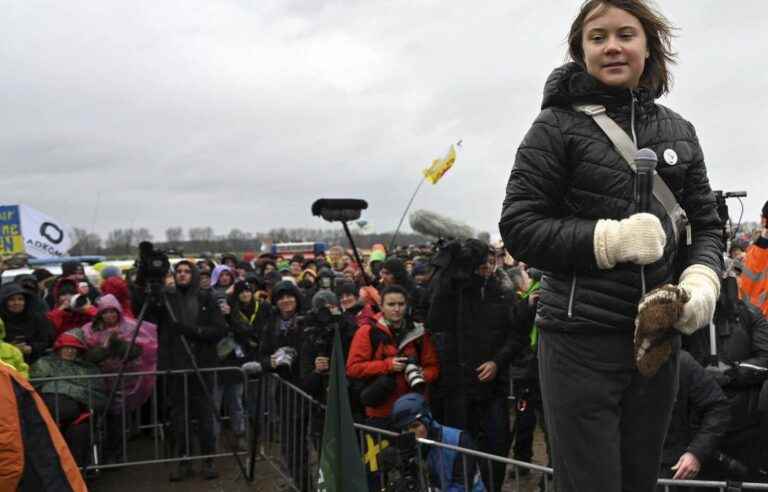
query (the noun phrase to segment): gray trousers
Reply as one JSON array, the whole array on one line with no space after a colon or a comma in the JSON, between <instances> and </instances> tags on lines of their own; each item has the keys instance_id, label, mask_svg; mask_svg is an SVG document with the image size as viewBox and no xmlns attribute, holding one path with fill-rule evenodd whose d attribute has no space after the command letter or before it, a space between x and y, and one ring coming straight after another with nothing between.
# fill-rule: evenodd
<instances>
[{"instance_id":1,"label":"gray trousers","mask_svg":"<svg viewBox=\"0 0 768 492\"><path fill-rule=\"evenodd\" d=\"M550 441L555 478L555 489L560 492L654 492L658 475L664 439L669 425L678 383L678 341L671 357L652 378L647 379L634 370L614 371L601 371L588 366L575 358L556 336L542 333L539 342L539 368L544 412Z\"/></svg>"}]
</instances>

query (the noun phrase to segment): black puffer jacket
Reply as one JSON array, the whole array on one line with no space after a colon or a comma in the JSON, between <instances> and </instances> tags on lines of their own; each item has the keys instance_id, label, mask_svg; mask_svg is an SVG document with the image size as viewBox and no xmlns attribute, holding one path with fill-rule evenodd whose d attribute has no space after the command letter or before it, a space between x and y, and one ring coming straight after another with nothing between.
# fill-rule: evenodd
<instances>
[{"instance_id":1,"label":"black puffer jacket","mask_svg":"<svg viewBox=\"0 0 768 492\"><path fill-rule=\"evenodd\" d=\"M680 351L679 382L678 392L670 426L664 443L662 464L668 465L675 463L684 452L692 452L703 464L711 459L718 450L722 439L729 427L730 411L728 400L714 378L686 351Z\"/></svg>"},{"instance_id":2,"label":"black puffer jacket","mask_svg":"<svg viewBox=\"0 0 768 492\"><path fill-rule=\"evenodd\" d=\"M709 185L702 154L693 126L668 108L654 103L652 94L643 88L633 91L607 87L588 74L578 64L570 63L555 70L546 82L542 111L520 145L507 187L500 227L505 246L513 256L545 272L542 282L537 323L542 330L571 331L597 333L631 333L641 292L640 266L622 263L610 270L598 270L592 240L597 219L624 219L635 212L633 172L591 117L572 109L573 104L603 104L610 116L630 135L633 114L638 148L651 147L659 157L658 171L687 213L692 227L693 245L686 248L673 239L672 225L660 203L654 200L651 212L661 219L668 238L663 258L645 268L648 289L675 281L680 272L690 264L704 264L717 272L721 271L719 223L714 197ZM675 165L668 165L662 155L671 148L678 157Z\"/></svg>"}]
</instances>

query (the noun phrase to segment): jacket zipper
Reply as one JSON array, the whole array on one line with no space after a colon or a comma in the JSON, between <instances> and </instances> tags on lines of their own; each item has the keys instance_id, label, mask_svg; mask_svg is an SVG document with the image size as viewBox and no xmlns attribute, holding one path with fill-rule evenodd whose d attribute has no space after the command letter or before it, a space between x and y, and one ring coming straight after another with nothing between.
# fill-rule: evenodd
<instances>
[{"instance_id":1,"label":"jacket zipper","mask_svg":"<svg viewBox=\"0 0 768 492\"><path fill-rule=\"evenodd\" d=\"M569 319L573 317L573 307L575 295L576 283L576 278L577 278L575 274L573 274L571 286L571 290L569 299L568 308L568 317Z\"/></svg>"}]
</instances>

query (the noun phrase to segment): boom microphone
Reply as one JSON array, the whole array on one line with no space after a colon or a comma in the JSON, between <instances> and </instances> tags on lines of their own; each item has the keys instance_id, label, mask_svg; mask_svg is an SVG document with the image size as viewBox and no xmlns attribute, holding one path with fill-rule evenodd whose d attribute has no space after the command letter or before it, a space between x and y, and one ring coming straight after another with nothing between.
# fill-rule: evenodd
<instances>
[{"instance_id":1,"label":"boom microphone","mask_svg":"<svg viewBox=\"0 0 768 492\"><path fill-rule=\"evenodd\" d=\"M351 221L359 219L362 211L368 208L367 201L356 199L319 199L314 202L312 206L312 214L316 216L320 216L327 221L331 222L336 221Z\"/></svg>"},{"instance_id":2,"label":"boom microphone","mask_svg":"<svg viewBox=\"0 0 768 492\"><path fill-rule=\"evenodd\" d=\"M657 156L655 152L648 148L639 149L635 156L636 178L636 189L638 209L639 213L650 212L653 193L654 173L657 163Z\"/></svg>"},{"instance_id":3,"label":"boom microphone","mask_svg":"<svg viewBox=\"0 0 768 492\"><path fill-rule=\"evenodd\" d=\"M419 234L436 238L451 239L467 239L476 237L473 229L469 226L433 212L425 210L418 210L411 213L409 217L409 221L412 229Z\"/></svg>"}]
</instances>

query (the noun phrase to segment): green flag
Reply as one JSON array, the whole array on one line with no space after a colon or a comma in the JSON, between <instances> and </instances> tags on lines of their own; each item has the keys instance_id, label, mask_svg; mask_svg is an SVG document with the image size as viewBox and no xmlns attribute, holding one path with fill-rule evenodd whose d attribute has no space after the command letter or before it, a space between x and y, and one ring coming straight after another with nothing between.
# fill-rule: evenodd
<instances>
[{"instance_id":1,"label":"green flag","mask_svg":"<svg viewBox=\"0 0 768 492\"><path fill-rule=\"evenodd\" d=\"M321 452L318 483L318 492L368 492L366 475L356 437L348 394L345 365L339 332L336 329L331 362L329 388Z\"/></svg>"}]
</instances>

